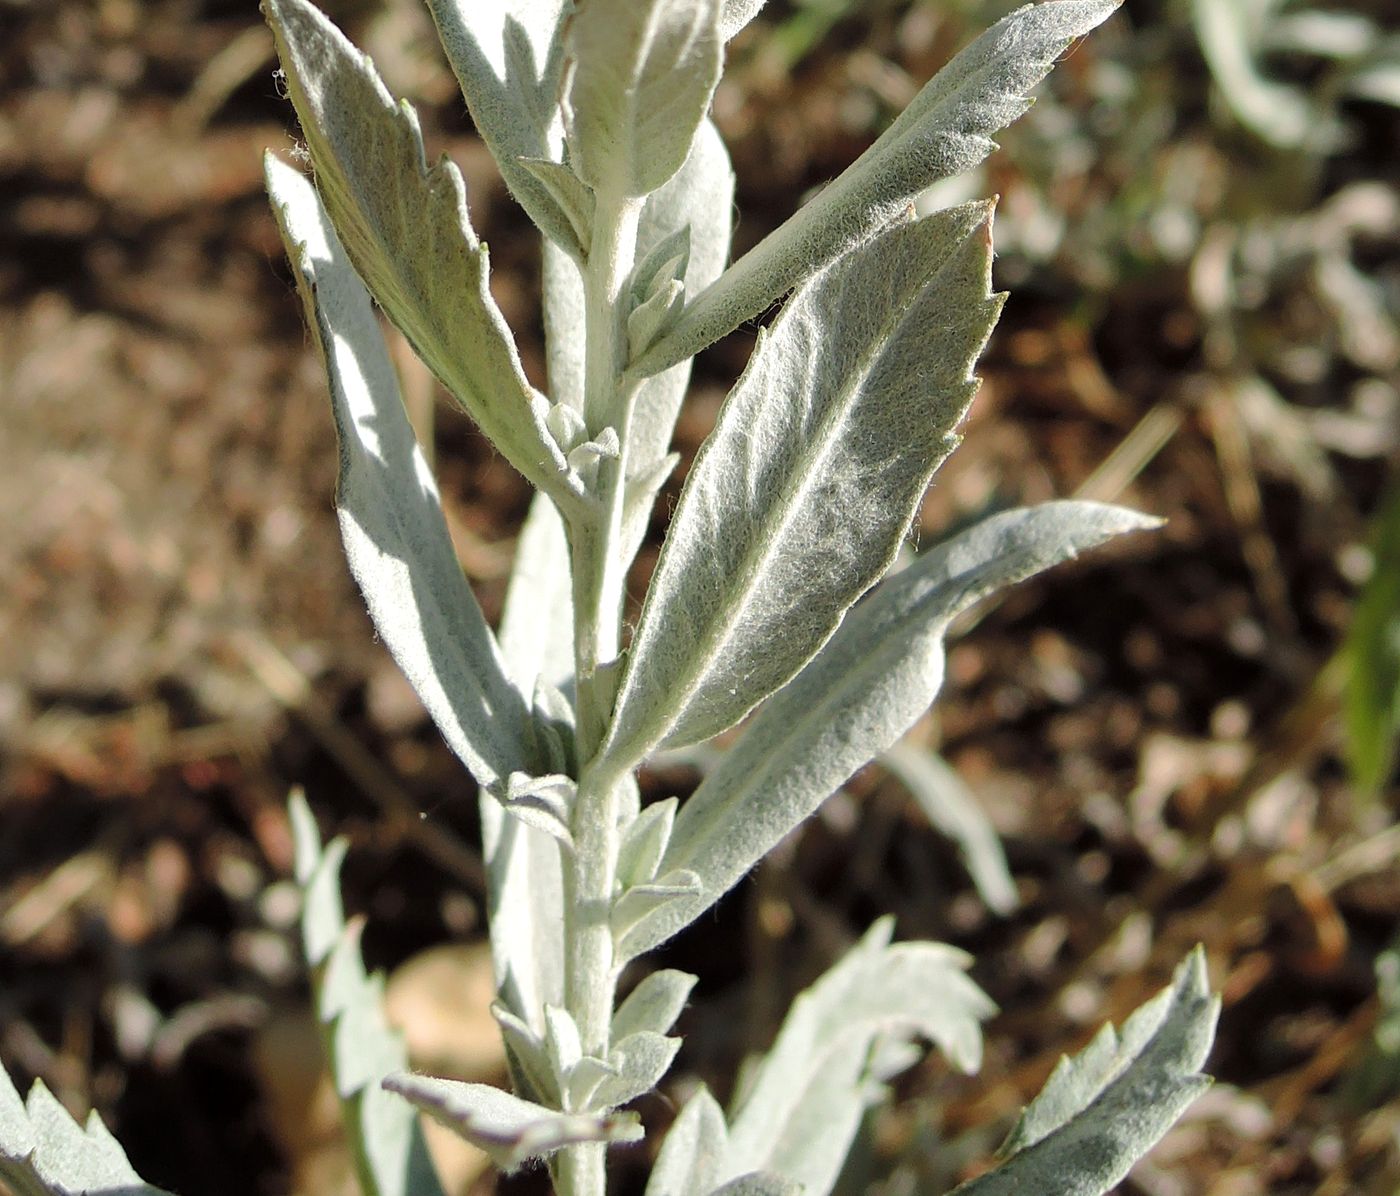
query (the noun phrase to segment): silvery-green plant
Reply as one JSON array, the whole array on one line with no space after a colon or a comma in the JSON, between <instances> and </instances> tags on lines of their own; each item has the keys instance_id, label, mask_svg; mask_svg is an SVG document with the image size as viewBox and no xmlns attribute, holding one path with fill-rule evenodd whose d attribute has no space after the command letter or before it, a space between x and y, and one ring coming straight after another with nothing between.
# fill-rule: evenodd
<instances>
[{"instance_id":1,"label":"silvery-green plant","mask_svg":"<svg viewBox=\"0 0 1400 1196\"><path fill-rule=\"evenodd\" d=\"M681 1043L671 1032L696 978L671 969L649 972L617 1003L623 970L701 916L861 766L892 748L937 695L949 622L984 595L1153 521L1117 507L1061 502L993 516L889 574L931 475L950 452L977 385L972 371L1002 305L990 288L992 204L977 202L915 219L913 201L933 183L979 163L1064 48L1109 16L1118 0L1053 0L1014 12L957 56L851 168L736 263L727 264L734 177L708 112L728 42L763 0L428 0L474 121L514 195L541 231L550 394L532 387L488 287L488 252L471 227L462 177L449 160L428 164L415 114L309 0L264 0L315 179L269 157L268 186L328 376L340 446L338 512L348 557L378 630L480 789L497 1004L514 1091L411 1074L339 904L340 839L323 847L304 802L292 801L306 956L365 1196L440 1196L416 1121L421 1109L484 1149L506 1171L541 1159L564 1196L602 1196L609 1148L643 1136L631 1104L663 1080ZM895 941L884 919L794 1004L771 1051L749 1069L727 1112L702 1088L684 1105L656 1155L647 1196L831 1192L865 1112L926 1039L963 1071L977 1067L990 1002L967 976L965 956L944 945ZM959 1192L1104 1193L1199 1094L1216 1012L1198 952L1159 997L1060 1066L1011 1132L997 1166ZM455 558L432 477L405 415L371 301L375 301L502 455L536 488L499 629L489 628ZM623 641L624 585L659 487L677 462L669 446L693 354L782 301L690 471L631 640ZM148 1190L98 1123L80 1130L38 1085L27 1106L0 1084L0 1175L19 1193ZM691 797L641 805L635 772L654 751L697 745L746 723Z\"/></svg>"}]
</instances>

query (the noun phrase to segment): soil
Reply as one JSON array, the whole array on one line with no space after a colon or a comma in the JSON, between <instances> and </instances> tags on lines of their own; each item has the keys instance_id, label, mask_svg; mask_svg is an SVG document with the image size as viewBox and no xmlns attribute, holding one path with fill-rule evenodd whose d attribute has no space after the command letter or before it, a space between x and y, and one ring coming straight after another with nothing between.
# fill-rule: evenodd
<instances>
[{"instance_id":1,"label":"soil","mask_svg":"<svg viewBox=\"0 0 1400 1196\"><path fill-rule=\"evenodd\" d=\"M483 893L471 856L447 858L430 840L476 842L475 794L376 638L343 563L332 507L336 454L323 383L262 189L260 153L294 146L294 119L274 80L271 41L248 0L8 0L0 6L0 577L0 1056L22 1088L38 1076L78 1115L96 1107L152 1183L204 1196L301 1191L332 1131L313 1108L317 1066L296 939L286 793L302 785L327 831L349 835L346 906L367 916L366 959L391 971L435 944L457 943L464 993L479 975ZM741 1057L769 1042L788 1001L884 911L897 914L900 937L951 941L973 954L972 974L998 1004L980 1074L962 1078L933 1054L903 1079L863 1148L873 1176L901 1170L885 1191L939 1191L986 1166L1000 1135L1058 1060L1158 990L1193 943L1202 942L1225 1009L1210 1069L1218 1082L1123 1188L1156 1195L1395 1191L1400 1182L1400 1089L1375 1050L1377 957L1396 933L1395 790L1358 795L1343 764L1338 649L1351 618L1368 525L1398 443L1358 456L1317 442L1326 487L1275 463L1233 401L1185 267L1087 282L1062 254L1040 262L1010 255L1015 285L962 446L938 476L915 538L924 544L992 508L1085 492L1164 515L1166 526L1025 585L985 611L950 650L947 693L913 737L955 765L1003 835L1021 903L1008 918L987 912L957 857L893 779L867 768L725 903L652 961L700 975L670 1096L695 1076L726 1094ZM740 251L868 145L889 91L926 76L978 19L915 38L921 6L880 4L836 22L791 68L759 39L790 37L801 10L776 3L741 48L715 109L739 175ZM419 109L430 144L462 165L475 226L492 247L493 287L533 378L543 386L535 236L494 175L413 0L345 0L327 7ZM450 526L488 617L497 617L528 487L462 418L440 403L433 438ZM450 1000L414 1014L419 1050L480 1048L463 1070L486 1077L500 1062L478 1004ZM688 463L753 342L744 331L702 356L677 444ZM1384 176L1397 137L1375 110L1320 190ZM632 588L639 597L685 468L667 486ZM680 766L647 774L647 795L685 794L697 778ZM1200 117L1213 100L1202 62L1180 63ZM1067 63L1066 104L1100 52L1090 41ZM410 395L435 386L391 332ZM649 1125L664 1127L674 1106L658 1095L639 1106ZM1289 400L1345 415L1344 399L1288 391ZM1013 219L1022 166L996 167ZM1377 235L1373 264L1395 262L1396 238ZM1160 16L1149 3L1131 18L1145 39ZM1098 468L1126 445L1129 468ZM635 1190L644 1152L618 1190ZM529 1175L503 1189L541 1190Z\"/></svg>"}]
</instances>

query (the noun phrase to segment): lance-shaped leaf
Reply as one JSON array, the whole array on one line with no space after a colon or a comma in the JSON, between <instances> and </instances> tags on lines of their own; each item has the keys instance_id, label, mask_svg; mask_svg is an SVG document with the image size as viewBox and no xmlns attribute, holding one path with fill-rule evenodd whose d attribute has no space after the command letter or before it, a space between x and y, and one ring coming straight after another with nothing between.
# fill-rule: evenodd
<instances>
[{"instance_id":1,"label":"lance-shaped leaf","mask_svg":"<svg viewBox=\"0 0 1400 1196\"><path fill-rule=\"evenodd\" d=\"M498 1166L509 1173L528 1160L545 1157L565 1147L588 1142L621 1143L638 1141L644 1133L635 1113L618 1113L602 1115L564 1113L530 1102L491 1086L403 1073L385 1079L384 1086L487 1153Z\"/></svg>"},{"instance_id":2,"label":"lance-shaped leaf","mask_svg":"<svg viewBox=\"0 0 1400 1196\"><path fill-rule=\"evenodd\" d=\"M4 1068L0 1066L0 1181L18 1196L168 1196L162 1190L142 1180L94 1110L83 1125L78 1124L41 1082L36 1080L25 1103Z\"/></svg>"},{"instance_id":3,"label":"lance-shaped leaf","mask_svg":"<svg viewBox=\"0 0 1400 1196\"><path fill-rule=\"evenodd\" d=\"M878 232L935 181L970 170L995 148L990 136L1017 118L1028 106L1027 92L1044 77L1068 44L1105 20L1122 0L1054 0L1027 6L1004 18L959 54L931 80L908 107L862 156L790 219L741 258L685 311L675 327L661 337L632 368L639 374L651 373L689 356L765 310L812 273Z\"/></svg>"},{"instance_id":4,"label":"lance-shaped leaf","mask_svg":"<svg viewBox=\"0 0 1400 1196\"><path fill-rule=\"evenodd\" d=\"M569 51L573 63L563 107L573 170L598 193L612 197L649 195L673 176L685 161L697 131L705 117L721 70L720 0L591 0L578 8L571 21Z\"/></svg>"},{"instance_id":5,"label":"lance-shaped leaf","mask_svg":"<svg viewBox=\"0 0 1400 1196\"><path fill-rule=\"evenodd\" d=\"M926 553L854 610L822 652L755 717L745 732L680 809L659 871L684 870L700 877L702 892L673 901L628 942L633 955L651 949L701 914L856 771L896 741L928 708L942 684L944 657L943 639L949 622L981 596L1042 571L1118 534L1154 526L1155 521L1124 509L1092 503L1053 503L994 516Z\"/></svg>"},{"instance_id":6,"label":"lance-shaped leaf","mask_svg":"<svg viewBox=\"0 0 1400 1196\"><path fill-rule=\"evenodd\" d=\"M661 742L677 747L707 739L731 726L798 671L835 629L844 613L890 566L934 470L955 444L954 433L977 387L971 372L1001 306L990 292L990 204L974 204L892 228L805 285L788 304L730 395L686 482L630 650L607 750L617 762L634 763Z\"/></svg>"},{"instance_id":7,"label":"lance-shaped leaf","mask_svg":"<svg viewBox=\"0 0 1400 1196\"><path fill-rule=\"evenodd\" d=\"M377 629L448 743L483 787L529 764L525 702L505 675L496 642L463 575L446 527L434 481L404 411L394 373L366 292L352 268L309 181L270 155L266 163L268 187L307 310L307 318L326 363L340 453L336 508L350 568L360 586Z\"/></svg>"},{"instance_id":8,"label":"lance-shaped leaf","mask_svg":"<svg viewBox=\"0 0 1400 1196\"><path fill-rule=\"evenodd\" d=\"M687 1102L668 1132L648 1180L644 1196L709 1196L719 1178L727 1143L727 1128L723 1110L703 1085Z\"/></svg>"},{"instance_id":9,"label":"lance-shaped leaf","mask_svg":"<svg viewBox=\"0 0 1400 1196\"><path fill-rule=\"evenodd\" d=\"M370 63L308 0L265 0L264 5L315 169L318 190L351 262L378 302L436 376L508 460L536 486L566 504L580 492L545 425L547 403L527 382L508 327L488 290L488 253L469 225L462 175L446 158L428 169L418 124L410 108L396 104Z\"/></svg>"},{"instance_id":10,"label":"lance-shaped leaf","mask_svg":"<svg viewBox=\"0 0 1400 1196\"><path fill-rule=\"evenodd\" d=\"M538 494L532 502L517 542L500 629L500 645L507 672L522 693L532 693L540 681L561 690L570 685L574 667L573 618L569 550L563 522L549 498Z\"/></svg>"},{"instance_id":11,"label":"lance-shaped leaf","mask_svg":"<svg viewBox=\"0 0 1400 1196\"><path fill-rule=\"evenodd\" d=\"M483 789L480 800L484 856L488 874L488 917L496 982L505 1006L538 1036L544 1035L544 1006L563 1004L564 953L563 938L563 884L559 845L552 837L507 816L498 801ZM558 687L568 683L573 673L572 605L567 542L562 520L546 495L536 495L519 537L500 630L501 649L507 673L522 691L533 692L541 682Z\"/></svg>"},{"instance_id":12,"label":"lance-shaped leaf","mask_svg":"<svg viewBox=\"0 0 1400 1196\"><path fill-rule=\"evenodd\" d=\"M658 867L672 832L678 801L675 797L648 805L626 828L619 847L617 871L618 880L625 887L648 883L656 878Z\"/></svg>"},{"instance_id":13,"label":"lance-shaped leaf","mask_svg":"<svg viewBox=\"0 0 1400 1196\"><path fill-rule=\"evenodd\" d=\"M347 927L340 898L339 873L347 842L339 838L323 848L314 819L301 793L294 793L288 803L295 851L295 876L303 894L302 926L304 951L312 976L316 1011L362 1190L368 1196L442 1196L414 1111L379 1087L383 1077L408 1065L402 1037L388 1026L384 1016L382 977L367 977L358 947L361 923Z\"/></svg>"},{"instance_id":14,"label":"lance-shaped leaf","mask_svg":"<svg viewBox=\"0 0 1400 1196\"><path fill-rule=\"evenodd\" d=\"M1006 1160L992 1171L956 1189L958 1196L1001 1196L1052 1189L1063 1196L1101 1196L1121 1181L1134 1163L1156 1143L1211 1081L1200 1072L1212 1042L1220 1003L1209 991L1203 954L1198 948L1179 968L1171 986L1131 1016L1119 1034L1109 1025L1074 1059L1063 1059L1041 1092L1023 1114L1001 1151Z\"/></svg>"},{"instance_id":15,"label":"lance-shaped leaf","mask_svg":"<svg viewBox=\"0 0 1400 1196\"><path fill-rule=\"evenodd\" d=\"M824 1196L833 1185L867 1107L882 1094L881 1082L890 1076L878 1063L891 1055L874 1049L877 1042L908 1041L916 1036L933 1041L961 1070L974 1071L981 1057L980 1022L996 1008L964 972L970 958L960 951L935 943L890 943L893 919L881 919L845 957L794 1002L774 1046L756 1070L730 1123L723 1173L726 1178L764 1169L801 1183L809 1196ZM901 1051L900 1063L912 1061Z\"/></svg>"},{"instance_id":16,"label":"lance-shaped leaf","mask_svg":"<svg viewBox=\"0 0 1400 1196\"><path fill-rule=\"evenodd\" d=\"M549 239L577 258L581 248L572 222L533 163L558 160L562 151L562 124L559 113L564 21L572 6L569 0L427 0L448 61L459 82L475 127L487 144L512 194Z\"/></svg>"},{"instance_id":17,"label":"lance-shaped leaf","mask_svg":"<svg viewBox=\"0 0 1400 1196\"><path fill-rule=\"evenodd\" d=\"M901 744L897 744L882 755L881 761L909 790L932 826L955 842L978 893L991 910L1004 916L1016 908L1018 897L997 832L972 792L956 771L936 754Z\"/></svg>"}]
</instances>

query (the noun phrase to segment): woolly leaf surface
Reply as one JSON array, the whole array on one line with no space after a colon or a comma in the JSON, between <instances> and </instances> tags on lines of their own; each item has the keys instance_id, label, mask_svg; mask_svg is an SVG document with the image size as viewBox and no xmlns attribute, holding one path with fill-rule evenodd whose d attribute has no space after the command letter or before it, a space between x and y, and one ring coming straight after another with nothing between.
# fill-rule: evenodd
<instances>
[{"instance_id":1,"label":"woolly leaf surface","mask_svg":"<svg viewBox=\"0 0 1400 1196\"><path fill-rule=\"evenodd\" d=\"M975 204L895 227L807 283L788 304L722 408L716 427L697 456L673 518L629 654L607 751L632 764L661 742L677 747L707 739L726 729L794 675L832 633L845 612L891 564L929 480L955 443L953 434L976 390L971 370L1001 307L990 291L990 206Z\"/></svg>"},{"instance_id":2,"label":"woolly leaf surface","mask_svg":"<svg viewBox=\"0 0 1400 1196\"><path fill-rule=\"evenodd\" d=\"M528 764L526 733L529 715L519 693L506 677L496 642L458 563L442 512L436 485L405 414L393 369L365 290L351 265L311 184L296 171L269 155L266 165L268 187L315 337L326 364L340 454L336 509L349 563L377 629L450 746L483 787Z\"/></svg>"},{"instance_id":3,"label":"woolly leaf surface","mask_svg":"<svg viewBox=\"0 0 1400 1196\"><path fill-rule=\"evenodd\" d=\"M882 230L935 181L967 171L983 160L995 146L990 136L1017 118L1029 106L1028 94L1072 41L1099 25L1122 0L1053 0L1023 7L997 23L948 63L862 156L784 224L748 252L690 306L676 326L651 347L635 367L639 373L653 372L690 356L748 320L754 319L809 275Z\"/></svg>"},{"instance_id":4,"label":"woolly leaf surface","mask_svg":"<svg viewBox=\"0 0 1400 1196\"><path fill-rule=\"evenodd\" d=\"M420 129L411 108L396 103L366 57L308 0L265 0L264 5L311 156L318 190L347 255L375 299L446 388L508 460L537 487L562 502L578 499L579 489L544 424L548 404L527 382L511 334L488 289L488 252L470 227L461 172L446 158L430 168L425 159Z\"/></svg>"},{"instance_id":5,"label":"woolly leaf surface","mask_svg":"<svg viewBox=\"0 0 1400 1196\"><path fill-rule=\"evenodd\" d=\"M0 1180L18 1196L168 1196L161 1189L147 1183L135 1172L122 1149L94 1112L83 1126L76 1122L40 1080L33 1084L27 1102L23 1101L6 1071L0 1067Z\"/></svg>"},{"instance_id":6,"label":"woolly leaf surface","mask_svg":"<svg viewBox=\"0 0 1400 1196\"><path fill-rule=\"evenodd\" d=\"M1211 1082L1200 1072L1213 1039L1220 1002L1209 993L1203 953L1198 949L1179 967L1170 987L1132 1015L1119 1033L1107 1028L1077 1057L1063 1060L1034 1101L1027 1107L1002 1150L1005 1159L997 1168L956 1189L957 1196L1005 1196L1050 1188L1064 1196L1100 1196L1115 1187Z\"/></svg>"},{"instance_id":7,"label":"woolly leaf surface","mask_svg":"<svg viewBox=\"0 0 1400 1196\"><path fill-rule=\"evenodd\" d=\"M889 1077L871 1068L876 1040L929 1038L963 1071L975 1070L981 1058L980 1021L994 1012L993 1004L964 973L969 957L956 949L933 943L889 943L893 920L882 918L848 954L794 1002L775 1043L754 1073L731 1119L723 1173L729 1177L766 1169L802 1184L809 1196L822 1196L832 1188L866 1108L880 1093L879 1082Z\"/></svg>"},{"instance_id":8,"label":"woolly leaf surface","mask_svg":"<svg viewBox=\"0 0 1400 1196\"><path fill-rule=\"evenodd\" d=\"M589 0L575 11L570 28L571 69L565 103L565 121L573 168L596 192L613 196L643 196L655 191L678 171L706 114L721 71L720 0Z\"/></svg>"},{"instance_id":9,"label":"woolly leaf surface","mask_svg":"<svg viewBox=\"0 0 1400 1196\"><path fill-rule=\"evenodd\" d=\"M1156 525L1154 520L1120 508L1093 503L1060 502L995 515L922 555L913 565L888 580L850 614L827 646L765 706L680 810L660 871L682 869L700 877L701 893L669 903L630 942L634 954L656 946L707 909L860 767L893 744L928 708L942 684L944 656L943 639L950 621L979 598L1063 561L1114 536Z\"/></svg>"},{"instance_id":10,"label":"woolly leaf surface","mask_svg":"<svg viewBox=\"0 0 1400 1196\"><path fill-rule=\"evenodd\" d=\"M581 249L573 223L531 162L558 162L562 151L562 125L557 102L561 85L564 21L572 6L569 0L427 0L449 63L457 78L475 126L489 148L513 196L551 240L576 256Z\"/></svg>"},{"instance_id":11,"label":"woolly leaf surface","mask_svg":"<svg viewBox=\"0 0 1400 1196\"><path fill-rule=\"evenodd\" d=\"M723 1110L703 1085L686 1103L667 1134L648 1180L644 1196L709 1196L717 1180L727 1143L727 1129Z\"/></svg>"}]
</instances>

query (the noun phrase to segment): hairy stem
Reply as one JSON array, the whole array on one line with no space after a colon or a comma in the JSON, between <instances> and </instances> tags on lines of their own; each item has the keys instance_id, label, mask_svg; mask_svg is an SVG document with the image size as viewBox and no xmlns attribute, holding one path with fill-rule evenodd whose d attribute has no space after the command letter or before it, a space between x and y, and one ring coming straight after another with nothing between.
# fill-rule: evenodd
<instances>
[{"instance_id":1,"label":"hairy stem","mask_svg":"<svg viewBox=\"0 0 1400 1196\"><path fill-rule=\"evenodd\" d=\"M604 736L612 699L611 687L598 671L618 656L625 566L617 552L625 474L627 396L620 385L626 355L619 295L634 258L640 201L622 197L609 204L599 195L594 237L584 275L586 336L584 414L589 434L595 437L611 426L621 439L621 456L600 463L596 508L590 519L579 519L571 530L579 750L581 759L590 760Z\"/></svg>"},{"instance_id":2,"label":"hairy stem","mask_svg":"<svg viewBox=\"0 0 1400 1196\"><path fill-rule=\"evenodd\" d=\"M621 290L634 261L640 200L598 196L595 229L584 278L586 340L584 414L589 433L595 437L611 426L619 435L620 456L600 463L594 511L571 526L578 746L580 761L591 762L606 733L615 687L609 666L618 658L626 566L620 550L630 399L620 382L626 362ZM612 771L592 769L585 763L579 782L573 817L574 850L566 861L566 1004L578 1027L584 1053L606 1058L616 978L610 917L617 860L616 794L622 778ZM562 1196L603 1196L606 1188L606 1155L602 1145L585 1145L564 1151L556 1172Z\"/></svg>"}]
</instances>

